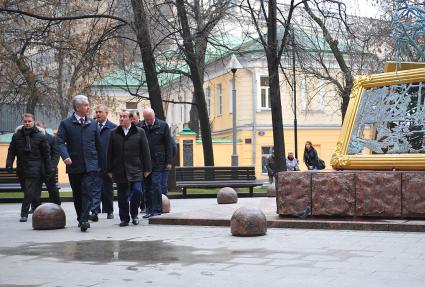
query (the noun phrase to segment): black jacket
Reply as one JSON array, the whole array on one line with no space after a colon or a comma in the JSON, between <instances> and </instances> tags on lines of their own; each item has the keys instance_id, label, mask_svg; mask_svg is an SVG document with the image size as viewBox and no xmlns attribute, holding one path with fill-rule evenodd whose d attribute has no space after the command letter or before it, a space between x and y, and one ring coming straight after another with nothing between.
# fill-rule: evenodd
<instances>
[{"instance_id":1,"label":"black jacket","mask_svg":"<svg viewBox=\"0 0 425 287\"><path fill-rule=\"evenodd\" d=\"M86 122L82 125L73 114L72 116L62 121L60 124L57 135L57 142L60 154L63 160L71 157L72 164L66 167L66 172L72 174L98 171L102 163L102 158L99 153L101 152L100 136L97 122L86 116Z\"/></svg>"},{"instance_id":2,"label":"black jacket","mask_svg":"<svg viewBox=\"0 0 425 287\"><path fill-rule=\"evenodd\" d=\"M145 132L149 143L150 152L153 166L154 169L158 168L160 169L164 168L165 164L173 164L173 154L171 138L170 130L168 124L164 121L156 118L154 123L150 129L144 120L143 120L141 125Z\"/></svg>"},{"instance_id":3,"label":"black jacket","mask_svg":"<svg viewBox=\"0 0 425 287\"><path fill-rule=\"evenodd\" d=\"M29 135L30 140L30 144L26 149L26 138L24 134L24 128L22 127L17 129L17 130L13 136L9 146L6 164L6 168L12 168L15 157L17 158L17 172L19 177L24 178L41 178L44 166L48 172L46 175L48 177L53 175L50 154L50 149L45 134L36 127L33 127ZM28 150L29 146L31 150Z\"/></svg>"},{"instance_id":4,"label":"black jacket","mask_svg":"<svg viewBox=\"0 0 425 287\"><path fill-rule=\"evenodd\" d=\"M107 158L107 171L112 173L115 182L120 183L125 183L129 181L143 181L143 173L147 171L152 171L152 166L148 141L143 129L139 128L132 124L126 137L121 126L114 129L111 132L109 140Z\"/></svg>"},{"instance_id":5,"label":"black jacket","mask_svg":"<svg viewBox=\"0 0 425 287\"><path fill-rule=\"evenodd\" d=\"M318 169L319 165L319 160L318 155L316 149L312 148L309 150L305 150L304 153L304 157L303 155L304 162L308 169L311 165L313 168L314 169Z\"/></svg>"}]
</instances>

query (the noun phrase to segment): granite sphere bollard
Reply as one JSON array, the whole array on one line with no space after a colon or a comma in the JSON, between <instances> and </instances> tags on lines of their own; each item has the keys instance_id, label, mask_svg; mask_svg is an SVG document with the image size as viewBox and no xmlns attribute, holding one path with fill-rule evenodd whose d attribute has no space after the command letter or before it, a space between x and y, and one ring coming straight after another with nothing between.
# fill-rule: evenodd
<instances>
[{"instance_id":1,"label":"granite sphere bollard","mask_svg":"<svg viewBox=\"0 0 425 287\"><path fill-rule=\"evenodd\" d=\"M217 194L217 203L220 204L232 204L237 203L238 199L238 196L236 191L232 188L228 187L223 187L225 188L221 188Z\"/></svg>"},{"instance_id":2,"label":"granite sphere bollard","mask_svg":"<svg viewBox=\"0 0 425 287\"><path fill-rule=\"evenodd\" d=\"M162 194L162 213L169 213L170 211L170 202L169 198L166 195Z\"/></svg>"},{"instance_id":3,"label":"granite sphere bollard","mask_svg":"<svg viewBox=\"0 0 425 287\"><path fill-rule=\"evenodd\" d=\"M267 230L267 222L265 214L259 209L255 207L239 207L233 214L230 221L231 229L231 234L234 236L261 236L266 234Z\"/></svg>"},{"instance_id":4,"label":"granite sphere bollard","mask_svg":"<svg viewBox=\"0 0 425 287\"><path fill-rule=\"evenodd\" d=\"M267 197L276 197L276 190L275 183L270 184L269 187L268 185L266 189L267 191Z\"/></svg>"},{"instance_id":5,"label":"granite sphere bollard","mask_svg":"<svg viewBox=\"0 0 425 287\"><path fill-rule=\"evenodd\" d=\"M37 230L58 229L64 228L66 224L66 218L65 213L61 206L53 203L44 203L36 208L33 214L32 219L32 225L33 229Z\"/></svg>"}]
</instances>

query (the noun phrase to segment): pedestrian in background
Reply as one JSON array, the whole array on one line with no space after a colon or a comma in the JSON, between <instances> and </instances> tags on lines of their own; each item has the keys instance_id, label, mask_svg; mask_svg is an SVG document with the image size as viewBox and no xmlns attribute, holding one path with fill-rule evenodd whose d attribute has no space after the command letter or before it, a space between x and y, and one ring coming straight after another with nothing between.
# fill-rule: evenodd
<instances>
[{"instance_id":1,"label":"pedestrian in background","mask_svg":"<svg viewBox=\"0 0 425 287\"><path fill-rule=\"evenodd\" d=\"M58 168L57 168L60 158L59 153L56 136L51 134L47 132L46 125L44 121L37 121L36 126L46 137L50 149L51 167L51 172L49 171L43 165L43 170L41 182L41 186L44 183L47 189L49 196L49 201L56 204L61 205L60 195L59 194L59 189L56 180L58 172ZM35 209L34 206L33 204L33 209Z\"/></svg>"},{"instance_id":2,"label":"pedestrian in background","mask_svg":"<svg viewBox=\"0 0 425 287\"><path fill-rule=\"evenodd\" d=\"M323 169L325 168L325 164L323 160L320 160L318 154L311 141L306 141L305 146L303 158L308 170L318 170Z\"/></svg>"},{"instance_id":3,"label":"pedestrian in background","mask_svg":"<svg viewBox=\"0 0 425 287\"><path fill-rule=\"evenodd\" d=\"M287 171L299 171L299 164L298 159L295 158L293 152L289 152L287 157L286 159L286 163Z\"/></svg>"},{"instance_id":4,"label":"pedestrian in background","mask_svg":"<svg viewBox=\"0 0 425 287\"><path fill-rule=\"evenodd\" d=\"M159 215L162 213L162 189L161 181L163 180L164 172L171 169L173 160L173 156L170 131L169 127L167 123L155 117L154 109L148 108L143 111L144 120L142 122L142 127L146 134L149 144L152 163L152 173L145 179L145 192L146 214L143 218L148 218L152 216Z\"/></svg>"},{"instance_id":5,"label":"pedestrian in background","mask_svg":"<svg viewBox=\"0 0 425 287\"><path fill-rule=\"evenodd\" d=\"M107 175L106 166L106 161L110 134L113 129L117 127L117 125L108 120L108 108L104 105L97 106L95 111L97 123L100 135L101 150L99 154L101 164L100 166L100 170L97 175L96 179L96 183L93 190L93 200L91 210L92 214L88 218L93 221L98 221L98 213L102 212L107 214L107 219L114 219L113 210L113 183L111 178ZM102 203L102 209L100 208Z\"/></svg>"}]
</instances>

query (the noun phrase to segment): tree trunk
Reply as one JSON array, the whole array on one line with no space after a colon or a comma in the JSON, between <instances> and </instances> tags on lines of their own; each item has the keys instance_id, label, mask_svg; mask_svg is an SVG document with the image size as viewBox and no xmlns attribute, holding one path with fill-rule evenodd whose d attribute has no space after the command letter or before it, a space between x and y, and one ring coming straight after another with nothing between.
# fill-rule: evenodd
<instances>
[{"instance_id":1,"label":"tree trunk","mask_svg":"<svg viewBox=\"0 0 425 287\"><path fill-rule=\"evenodd\" d=\"M214 166L214 161L212 141L211 133L206 102L203 87L203 78L200 73L196 60L195 51L190 31L186 10L184 4L184 0L177 0L176 3L177 11L182 30L184 50L186 61L190 69L191 77L194 89L194 95L197 106L198 114L200 122L201 134L203 147L204 161L204 166Z\"/></svg>"},{"instance_id":2,"label":"tree trunk","mask_svg":"<svg viewBox=\"0 0 425 287\"><path fill-rule=\"evenodd\" d=\"M286 171L285 150L283 124L280 89L279 72L279 63L277 33L277 7L276 0L269 0L269 9L267 27L267 43L268 43L266 51L268 65L270 94L271 102L271 110L273 129L274 152L275 160L275 172Z\"/></svg>"},{"instance_id":3,"label":"tree trunk","mask_svg":"<svg viewBox=\"0 0 425 287\"><path fill-rule=\"evenodd\" d=\"M198 134L199 132L199 115L196 104L196 98L194 94L193 96L192 103L190 111L190 113L189 128L194 132Z\"/></svg>"},{"instance_id":4,"label":"tree trunk","mask_svg":"<svg viewBox=\"0 0 425 287\"><path fill-rule=\"evenodd\" d=\"M148 25L143 0L131 0L134 16L134 20L138 44L141 52L141 55L148 88L149 97L152 109L154 109L156 116L157 117L165 121L165 116L164 109L162 103L161 91L156 71L156 67Z\"/></svg>"}]
</instances>

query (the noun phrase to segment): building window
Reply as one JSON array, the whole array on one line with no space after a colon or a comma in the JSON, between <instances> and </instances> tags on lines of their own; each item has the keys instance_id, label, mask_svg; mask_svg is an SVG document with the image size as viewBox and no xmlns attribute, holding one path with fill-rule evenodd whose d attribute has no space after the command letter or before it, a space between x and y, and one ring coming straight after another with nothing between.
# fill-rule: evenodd
<instances>
[{"instance_id":1,"label":"building window","mask_svg":"<svg viewBox=\"0 0 425 287\"><path fill-rule=\"evenodd\" d=\"M270 109L271 107L271 102L269 86L269 77L267 76L260 76L260 108L263 109Z\"/></svg>"},{"instance_id":2,"label":"building window","mask_svg":"<svg viewBox=\"0 0 425 287\"><path fill-rule=\"evenodd\" d=\"M222 85L220 84L218 84L216 88L216 110L217 116L221 116L222 114Z\"/></svg>"},{"instance_id":3,"label":"building window","mask_svg":"<svg viewBox=\"0 0 425 287\"><path fill-rule=\"evenodd\" d=\"M261 155L262 171L263 174L267 174L267 162L268 158L272 155L273 151L273 147L271 146L263 146L262 148L261 146L262 153Z\"/></svg>"},{"instance_id":4,"label":"building window","mask_svg":"<svg viewBox=\"0 0 425 287\"><path fill-rule=\"evenodd\" d=\"M211 91L210 87L207 87L205 90L205 96L207 108L208 115L210 118L210 114L211 100Z\"/></svg>"},{"instance_id":5,"label":"building window","mask_svg":"<svg viewBox=\"0 0 425 287\"><path fill-rule=\"evenodd\" d=\"M138 108L138 103L136 102L126 102L126 106L125 104L127 110L137 110Z\"/></svg>"},{"instance_id":6,"label":"building window","mask_svg":"<svg viewBox=\"0 0 425 287\"><path fill-rule=\"evenodd\" d=\"M300 87L301 109L304 112L324 112L325 108L326 84L323 79L319 80L313 77L308 77L305 75L301 75Z\"/></svg>"}]
</instances>

